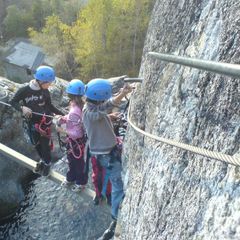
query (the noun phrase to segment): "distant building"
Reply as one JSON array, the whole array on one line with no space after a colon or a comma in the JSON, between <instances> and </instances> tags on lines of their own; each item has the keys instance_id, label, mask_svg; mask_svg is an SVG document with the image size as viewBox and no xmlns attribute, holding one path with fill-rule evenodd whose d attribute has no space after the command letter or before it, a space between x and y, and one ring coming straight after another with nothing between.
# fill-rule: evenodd
<instances>
[{"instance_id":1,"label":"distant building","mask_svg":"<svg viewBox=\"0 0 240 240\"><path fill-rule=\"evenodd\" d=\"M19 41L15 43L15 45L10 48L4 55L5 55L2 60L3 62L4 68L6 72L6 77L11 80L19 83L23 83L28 81L32 79L33 77L32 73L33 74L37 67L43 64L50 65L44 62L45 56L45 54L43 53L41 48L33 45L29 42L25 40L19 40Z\"/></svg>"}]
</instances>

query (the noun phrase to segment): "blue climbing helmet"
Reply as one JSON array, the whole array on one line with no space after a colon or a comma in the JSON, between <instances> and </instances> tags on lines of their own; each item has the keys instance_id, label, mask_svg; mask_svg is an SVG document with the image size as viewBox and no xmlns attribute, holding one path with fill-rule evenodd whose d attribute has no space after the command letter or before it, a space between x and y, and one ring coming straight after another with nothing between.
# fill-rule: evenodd
<instances>
[{"instance_id":1,"label":"blue climbing helmet","mask_svg":"<svg viewBox=\"0 0 240 240\"><path fill-rule=\"evenodd\" d=\"M36 70L35 75L34 73L34 78L39 81L44 82L45 82L49 83L54 81L55 79L55 72L53 68L48 66L39 66Z\"/></svg>"},{"instance_id":2,"label":"blue climbing helmet","mask_svg":"<svg viewBox=\"0 0 240 240\"><path fill-rule=\"evenodd\" d=\"M85 88L85 94L88 99L96 101L104 101L109 99L112 95L112 87L109 81L105 79L94 79L89 82L88 83Z\"/></svg>"},{"instance_id":3,"label":"blue climbing helmet","mask_svg":"<svg viewBox=\"0 0 240 240\"><path fill-rule=\"evenodd\" d=\"M66 89L66 92L73 95L83 96L84 94L84 90L85 86L83 82L81 80L77 79L74 79L70 81Z\"/></svg>"}]
</instances>

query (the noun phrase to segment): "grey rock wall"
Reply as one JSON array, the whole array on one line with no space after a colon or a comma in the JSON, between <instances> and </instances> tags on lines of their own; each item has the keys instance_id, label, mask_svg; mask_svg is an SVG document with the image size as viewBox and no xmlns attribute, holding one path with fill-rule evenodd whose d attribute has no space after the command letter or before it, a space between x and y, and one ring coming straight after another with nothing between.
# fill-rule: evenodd
<instances>
[{"instance_id":1,"label":"grey rock wall","mask_svg":"<svg viewBox=\"0 0 240 240\"><path fill-rule=\"evenodd\" d=\"M177 140L181 142L232 155L239 151L240 125L239 105L240 79L232 78L160 61L148 56L146 52L153 51L224 62L239 63L240 51L240 2L233 0L156 0L146 40L140 73L140 77L144 77L144 82L138 86L132 98L131 118L136 125L148 132L156 135ZM148 240L179 240L191 239L195 240L206 239L240 239L240 168L231 165L196 155L158 142L143 136L131 128L129 128L125 144L124 176L127 189L120 216L120 221L122 228L121 239Z\"/></svg>"}]
</instances>

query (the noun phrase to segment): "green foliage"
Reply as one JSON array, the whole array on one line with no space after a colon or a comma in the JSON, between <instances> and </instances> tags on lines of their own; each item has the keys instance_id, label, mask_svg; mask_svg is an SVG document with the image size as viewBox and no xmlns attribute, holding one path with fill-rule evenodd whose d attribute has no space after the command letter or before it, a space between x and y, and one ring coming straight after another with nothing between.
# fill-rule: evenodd
<instances>
[{"instance_id":1,"label":"green foliage","mask_svg":"<svg viewBox=\"0 0 240 240\"><path fill-rule=\"evenodd\" d=\"M48 54L48 55L53 56L58 59L57 64L55 67L57 71L59 76L66 79L72 79L74 73L75 67L75 63L73 54L72 49L72 44L70 32L70 27L62 22L58 16L52 15L54 16L47 17L45 27L39 32L31 28L29 30L29 34L33 42L38 45L43 47Z\"/></svg>"},{"instance_id":2,"label":"green foliage","mask_svg":"<svg viewBox=\"0 0 240 240\"><path fill-rule=\"evenodd\" d=\"M7 14L5 18L3 23L5 31L4 32L4 38L7 40L11 38L20 37L27 37L27 28L31 27L39 31L43 26L44 28L45 20L48 16L54 15L58 15L61 20L65 23L70 24L76 20L79 11L82 6L82 0L71 0L67 1L61 0L15 0L13 5L10 5L7 9Z\"/></svg>"},{"instance_id":3,"label":"green foliage","mask_svg":"<svg viewBox=\"0 0 240 240\"><path fill-rule=\"evenodd\" d=\"M43 47L48 55L55 57L58 61L56 67L58 76L68 79L77 78L88 80L97 77L107 77L126 74L130 76L137 76L139 69L144 41L151 10L154 0L90 0L86 1L74 0L20 0L17 6L12 6L8 9L8 13L5 21L8 37L19 36L24 36L28 26L30 36L33 42Z\"/></svg>"},{"instance_id":4,"label":"green foliage","mask_svg":"<svg viewBox=\"0 0 240 240\"><path fill-rule=\"evenodd\" d=\"M0 48L0 76L1 76L5 77L5 72L3 66L3 62L1 60L3 56L3 52Z\"/></svg>"},{"instance_id":5,"label":"green foliage","mask_svg":"<svg viewBox=\"0 0 240 240\"><path fill-rule=\"evenodd\" d=\"M33 27L40 30L44 25L46 17L51 15L52 13L51 9L49 9L48 3L47 5L45 0L45 2L41 0L35 0L32 5L31 10L34 20Z\"/></svg>"},{"instance_id":6,"label":"green foliage","mask_svg":"<svg viewBox=\"0 0 240 240\"><path fill-rule=\"evenodd\" d=\"M28 13L24 11L20 11L16 6L17 5L12 5L7 8L7 15L3 23L5 27L5 34L6 38L22 37L26 37L27 35L27 29L30 25L30 24L33 20L31 15Z\"/></svg>"},{"instance_id":7,"label":"green foliage","mask_svg":"<svg viewBox=\"0 0 240 240\"><path fill-rule=\"evenodd\" d=\"M90 0L86 7L82 11L76 23L72 28L72 34L75 40L75 49L76 59L82 66L80 70L81 75L87 79L98 76L106 76L126 74L137 76L141 59L143 45L150 14L152 1L150 0Z\"/></svg>"}]
</instances>

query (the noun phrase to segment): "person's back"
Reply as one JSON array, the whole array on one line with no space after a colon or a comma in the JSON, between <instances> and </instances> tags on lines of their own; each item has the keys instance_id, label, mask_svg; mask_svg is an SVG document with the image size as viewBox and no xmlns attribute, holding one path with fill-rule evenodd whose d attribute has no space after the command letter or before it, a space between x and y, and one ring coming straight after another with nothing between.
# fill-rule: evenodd
<instances>
[{"instance_id":1,"label":"person's back","mask_svg":"<svg viewBox=\"0 0 240 240\"><path fill-rule=\"evenodd\" d=\"M82 120L82 107L80 107L73 99L70 103L70 107L69 112L67 115L65 115L63 119L66 121L64 121L66 124L66 131L68 135L71 139L75 140L84 136L84 132Z\"/></svg>"},{"instance_id":2,"label":"person's back","mask_svg":"<svg viewBox=\"0 0 240 240\"><path fill-rule=\"evenodd\" d=\"M106 102L99 105L88 100L88 101L85 106L83 112L84 112L83 117L83 122L86 129L88 138L90 143L89 142L90 152L93 154L100 154L109 153L111 150L116 144L116 137L114 132L112 123L109 117L108 118L108 113L107 111L112 109L114 106L111 100L106 101Z\"/></svg>"},{"instance_id":3,"label":"person's back","mask_svg":"<svg viewBox=\"0 0 240 240\"><path fill-rule=\"evenodd\" d=\"M110 180L112 185L112 192L111 211L112 217L114 221L114 227L117 218L119 206L124 196L123 185L121 174L121 160L117 152L118 150L116 146L117 142L112 123L108 113L115 106L120 104L122 98L128 94L132 90L130 86L125 86L117 95L117 96L111 99L112 95L112 89L111 85L107 80L101 79L94 79L89 82L86 86L86 90L85 92L87 104L85 106L83 112L83 122L88 136L89 142L90 153L95 156L99 164L106 170L106 174L109 175ZM114 232L114 228L111 234L112 236Z\"/></svg>"}]
</instances>

